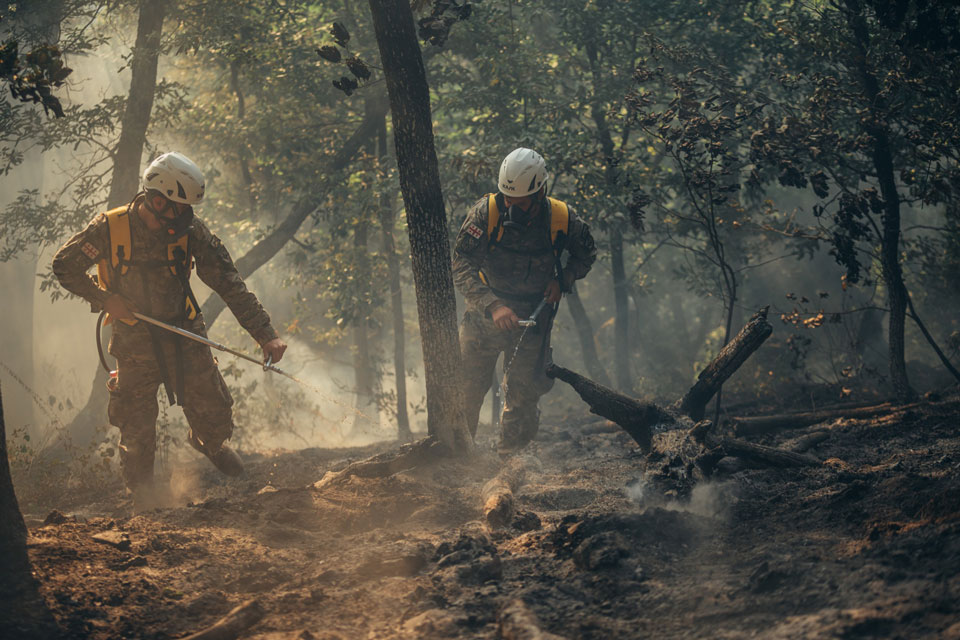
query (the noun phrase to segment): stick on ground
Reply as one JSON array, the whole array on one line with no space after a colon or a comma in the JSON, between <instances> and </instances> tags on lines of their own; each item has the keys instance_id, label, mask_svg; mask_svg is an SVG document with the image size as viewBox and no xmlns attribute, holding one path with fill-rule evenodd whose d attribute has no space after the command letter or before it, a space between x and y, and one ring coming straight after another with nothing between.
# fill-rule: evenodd
<instances>
[{"instance_id":1,"label":"stick on ground","mask_svg":"<svg viewBox=\"0 0 960 640\"><path fill-rule=\"evenodd\" d=\"M211 626L194 634L185 637L180 640L236 640L244 632L261 620L266 612L257 600L250 600L238 606Z\"/></svg>"}]
</instances>

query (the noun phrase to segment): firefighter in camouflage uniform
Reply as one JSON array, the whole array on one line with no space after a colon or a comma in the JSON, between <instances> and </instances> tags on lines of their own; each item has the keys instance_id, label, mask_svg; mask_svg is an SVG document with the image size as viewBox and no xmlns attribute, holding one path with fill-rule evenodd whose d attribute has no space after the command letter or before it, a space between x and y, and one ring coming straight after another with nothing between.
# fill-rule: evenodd
<instances>
[{"instance_id":1,"label":"firefighter in camouflage uniform","mask_svg":"<svg viewBox=\"0 0 960 640\"><path fill-rule=\"evenodd\" d=\"M518 147L505 158L499 171L499 193L485 195L470 210L457 236L453 260L454 282L467 304L459 333L465 376L465 403L468 425L475 436L483 399L490 385L498 357L504 352L505 394L499 445L500 453L511 453L535 439L539 423L538 399L552 387L553 381L543 373L550 356L550 333L552 321L563 292L569 292L575 281L587 275L596 257L596 247L588 227L565 203L545 196L547 176L544 159L533 150ZM524 331L519 322L529 317L545 299L548 304L539 314L536 325ZM565 264L561 263L564 251L568 256Z\"/></svg>"},{"instance_id":2,"label":"firefighter in camouflage uniform","mask_svg":"<svg viewBox=\"0 0 960 640\"><path fill-rule=\"evenodd\" d=\"M240 323L262 347L265 357L279 362L287 346L271 325L270 317L244 283L223 243L193 213L192 206L202 202L205 181L199 168L184 155L173 152L158 157L143 171L143 190L131 203L97 216L57 252L52 268L63 288L89 301L96 310L104 310L114 329L108 350L117 360L117 377L110 381L109 422L121 430L120 451L124 480L135 497L152 487L158 410L157 391L163 385L171 402L181 405L190 427L188 439L192 446L208 457L221 472L235 477L244 470L239 456L225 444L233 432L232 399L209 347L135 319L133 311L205 336L205 325L188 280L194 264L199 278L223 298ZM96 280L86 273L96 264L98 271Z\"/></svg>"}]
</instances>

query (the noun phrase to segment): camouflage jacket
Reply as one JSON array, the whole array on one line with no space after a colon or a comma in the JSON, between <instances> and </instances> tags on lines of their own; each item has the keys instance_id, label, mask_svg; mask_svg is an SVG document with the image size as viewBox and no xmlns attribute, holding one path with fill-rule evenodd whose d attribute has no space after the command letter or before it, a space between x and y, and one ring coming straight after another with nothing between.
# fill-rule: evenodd
<instances>
[{"instance_id":1,"label":"camouflage jacket","mask_svg":"<svg viewBox=\"0 0 960 640\"><path fill-rule=\"evenodd\" d=\"M554 279L556 262L549 229L549 207L545 200L540 211L523 231L505 229L501 240L491 246L487 236L488 220L488 199L484 196L471 208L457 236L453 260L453 276L456 287L465 298L468 308L483 313L489 311L497 303L504 303L520 315L532 312L542 297L550 281ZM562 291L569 291L575 280L583 278L590 270L596 258L596 247L587 224L569 207L569 233L563 246L568 257L563 268ZM481 279L481 271L486 281Z\"/></svg>"},{"instance_id":2,"label":"camouflage jacket","mask_svg":"<svg viewBox=\"0 0 960 640\"><path fill-rule=\"evenodd\" d=\"M168 238L150 230L136 214L131 211L132 264L126 274L113 276L114 285L111 291L104 291L87 272L102 259L109 258L111 250L107 220L104 214L99 214L81 231L68 240L59 250L53 259L53 272L64 289L89 301L97 311L110 295L116 292L131 301L138 311L163 321L176 322L182 318L185 292L182 283L169 267L139 266L137 261L166 261ZM197 217L188 232L189 251L195 261L197 277L222 297L241 325L262 345L277 336L269 316L253 293L249 291L221 240ZM114 341L133 346L140 340L150 350L146 327L142 322L132 326L117 322L114 332ZM203 332L202 316L198 314L197 318L181 325L190 330Z\"/></svg>"}]
</instances>

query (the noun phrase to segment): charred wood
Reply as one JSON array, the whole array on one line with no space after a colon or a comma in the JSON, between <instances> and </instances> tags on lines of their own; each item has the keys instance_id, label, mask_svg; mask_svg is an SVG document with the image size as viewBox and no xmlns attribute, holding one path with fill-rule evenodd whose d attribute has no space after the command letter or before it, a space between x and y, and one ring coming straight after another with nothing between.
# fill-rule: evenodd
<instances>
[{"instance_id":1,"label":"charred wood","mask_svg":"<svg viewBox=\"0 0 960 640\"><path fill-rule=\"evenodd\" d=\"M674 423L677 417L657 405L638 401L592 381L570 370L552 364L547 367L546 372L548 376L559 379L571 385L584 401L590 406L591 412L613 421L626 431L638 444L644 452L649 452L652 438L652 427L662 423Z\"/></svg>"},{"instance_id":2,"label":"charred wood","mask_svg":"<svg viewBox=\"0 0 960 640\"><path fill-rule=\"evenodd\" d=\"M697 383L686 393L679 406L680 411L695 420L704 418L706 406L722 386L763 343L772 334L772 327L766 318L769 307L764 307L751 318L734 339L729 342L712 362L699 374Z\"/></svg>"},{"instance_id":3,"label":"charred wood","mask_svg":"<svg viewBox=\"0 0 960 640\"><path fill-rule=\"evenodd\" d=\"M919 407L920 403L901 405L890 403L856 408L841 408L808 412L752 417L733 417L735 433L740 436L763 434L783 430L810 426L828 420L839 418L868 418L887 413Z\"/></svg>"}]
</instances>

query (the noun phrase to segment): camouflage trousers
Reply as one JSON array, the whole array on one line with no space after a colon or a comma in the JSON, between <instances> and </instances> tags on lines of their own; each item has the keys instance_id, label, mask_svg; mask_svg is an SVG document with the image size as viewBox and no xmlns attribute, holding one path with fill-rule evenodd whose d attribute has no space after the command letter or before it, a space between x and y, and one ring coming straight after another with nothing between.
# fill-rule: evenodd
<instances>
[{"instance_id":1,"label":"camouflage trousers","mask_svg":"<svg viewBox=\"0 0 960 640\"><path fill-rule=\"evenodd\" d=\"M120 459L126 485L132 489L152 482L156 445L156 422L159 410L157 392L162 383L161 369L146 331L135 348L131 340L115 335L110 347L118 361L116 386L111 389L108 410L109 422L120 429ZM180 400L184 414L193 434L214 452L224 440L230 438L233 429L232 408L233 400L208 346L184 338L163 336L159 341L163 351L167 378L173 389L177 388L177 360L174 340L181 341L183 364L183 396ZM121 349L114 349L116 342L124 343Z\"/></svg>"},{"instance_id":2,"label":"camouflage trousers","mask_svg":"<svg viewBox=\"0 0 960 640\"><path fill-rule=\"evenodd\" d=\"M465 408L468 425L472 434L476 434L481 406L486 393L491 387L495 368L499 355L503 353L506 370L504 407L501 417L499 448L503 451L518 450L535 439L539 425L538 399L552 388L553 380L544 375L541 350L549 351L549 335L545 338L540 327L531 327L518 345L523 329L503 330L497 328L492 320L473 310L467 310L460 327L460 341L465 383Z\"/></svg>"}]
</instances>

